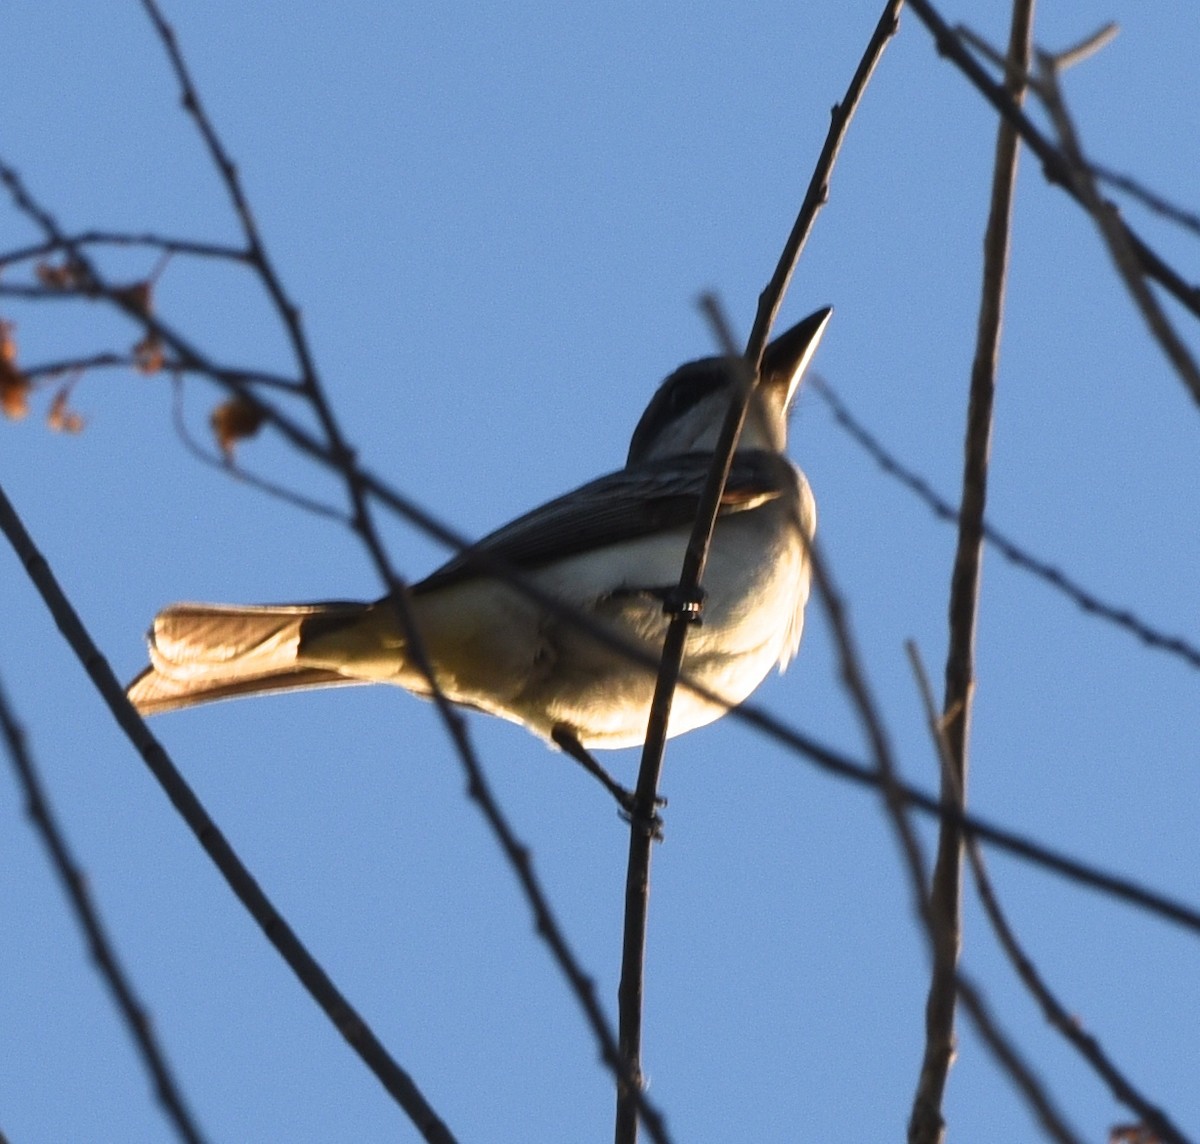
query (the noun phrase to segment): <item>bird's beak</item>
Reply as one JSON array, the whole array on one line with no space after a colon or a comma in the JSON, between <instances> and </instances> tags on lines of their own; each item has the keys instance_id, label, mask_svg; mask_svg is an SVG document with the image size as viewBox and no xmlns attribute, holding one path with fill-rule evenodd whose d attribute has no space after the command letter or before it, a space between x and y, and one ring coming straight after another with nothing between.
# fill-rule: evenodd
<instances>
[{"instance_id":1,"label":"bird's beak","mask_svg":"<svg viewBox=\"0 0 1200 1144\"><path fill-rule=\"evenodd\" d=\"M828 305L813 313L769 343L764 353L761 371L761 386L782 396L781 411L786 412L795 397L804 374L815 353L833 311Z\"/></svg>"}]
</instances>

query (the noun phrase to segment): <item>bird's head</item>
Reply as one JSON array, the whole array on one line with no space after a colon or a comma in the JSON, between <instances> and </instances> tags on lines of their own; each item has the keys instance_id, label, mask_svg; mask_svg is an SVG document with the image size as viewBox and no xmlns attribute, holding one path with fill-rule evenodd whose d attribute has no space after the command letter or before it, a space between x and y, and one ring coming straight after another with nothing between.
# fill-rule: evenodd
<instances>
[{"instance_id":1,"label":"bird's head","mask_svg":"<svg viewBox=\"0 0 1200 1144\"><path fill-rule=\"evenodd\" d=\"M716 445L724 419L741 377L735 363L720 356L691 361L678 368L663 382L642 415L632 437L626 466L681 453L711 451ZM749 408L737 448L782 451L786 443L788 413L804 373L817 347L833 310L826 306L804 319L768 344L764 353L760 381Z\"/></svg>"}]
</instances>

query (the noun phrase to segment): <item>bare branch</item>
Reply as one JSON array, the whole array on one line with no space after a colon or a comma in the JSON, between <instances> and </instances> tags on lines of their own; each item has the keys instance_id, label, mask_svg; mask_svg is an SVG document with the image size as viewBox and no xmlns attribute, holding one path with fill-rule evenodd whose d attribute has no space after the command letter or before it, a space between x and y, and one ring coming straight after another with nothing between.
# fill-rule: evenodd
<instances>
[{"instance_id":1,"label":"bare branch","mask_svg":"<svg viewBox=\"0 0 1200 1144\"><path fill-rule=\"evenodd\" d=\"M999 902L986 867L981 849L973 838L966 841L966 851L979 897L993 929L1014 970L1041 1008L1046 1019L1079 1053L1108 1086L1114 1097L1139 1115L1161 1140L1173 1144L1188 1144L1187 1139L1161 1109L1150 1103L1109 1058L1096 1038L1083 1032L1077 1017L1068 1012L1046 983L1019 941ZM961 808L963 804L950 746L944 732L944 719L938 716L929 680L915 642L909 640L905 645L918 687L947 794Z\"/></svg>"},{"instance_id":2,"label":"bare branch","mask_svg":"<svg viewBox=\"0 0 1200 1144\"><path fill-rule=\"evenodd\" d=\"M1095 178L1129 195L1151 211L1200 236L1200 215L1176 205L1130 176L1092 161L1088 167Z\"/></svg>"},{"instance_id":3,"label":"bare branch","mask_svg":"<svg viewBox=\"0 0 1200 1144\"><path fill-rule=\"evenodd\" d=\"M875 776L891 823L896 834L913 895L914 905L934 959L946 934L927 895L924 861L920 845L907 813L906 800L883 725L863 671L841 597L815 544L809 546L815 588L826 610L838 652L840 674L871 749ZM1071 1130L1034 1073L1000 1029L972 983L956 967L952 968L957 995L998 1063L1014 1083L1049 1135L1062 1144L1082 1144L1082 1139Z\"/></svg>"},{"instance_id":4,"label":"bare branch","mask_svg":"<svg viewBox=\"0 0 1200 1144\"><path fill-rule=\"evenodd\" d=\"M1036 93L1048 112L1058 137L1059 151L1067 180L1067 188L1095 221L1117 269L1154 338L1196 401L1200 404L1200 368L1178 335L1144 279L1149 270L1140 256L1133 237L1113 204L1101 197L1097 189L1095 169L1084 157L1074 125L1068 113L1058 80L1061 72L1088 59L1111 41L1117 33L1117 26L1111 22L1077 44L1057 53L1039 51L1037 75L1030 77L1028 60L1018 72L1011 63L1005 67L1006 75L1020 74ZM995 53L986 42L969 30L960 28L958 34L983 54L995 62Z\"/></svg>"},{"instance_id":5,"label":"bare branch","mask_svg":"<svg viewBox=\"0 0 1200 1144\"><path fill-rule=\"evenodd\" d=\"M1013 1046L1004 1036L988 1011L974 984L965 977L960 970L957 975L957 989L959 999L970 1016L976 1029L1025 1100L1048 1136L1061 1144L1084 1144L1084 1139L1070 1128L1032 1071Z\"/></svg>"},{"instance_id":6,"label":"bare branch","mask_svg":"<svg viewBox=\"0 0 1200 1144\"><path fill-rule=\"evenodd\" d=\"M245 250L221 244L181 239L146 233L139 234L91 230L75 235L66 236L61 240L48 240L0 254L0 269L32 260L46 258L75 249L93 246L128 247L146 247L164 253L231 261L244 264L248 258Z\"/></svg>"},{"instance_id":7,"label":"bare branch","mask_svg":"<svg viewBox=\"0 0 1200 1144\"><path fill-rule=\"evenodd\" d=\"M0 529L8 539L61 631L119 725L233 891L310 994L346 1040L430 1143L449 1144L454 1139L407 1073L393 1059L364 1020L340 992L267 897L136 711L29 535L4 492L0 488Z\"/></svg>"},{"instance_id":8,"label":"bare branch","mask_svg":"<svg viewBox=\"0 0 1200 1144\"><path fill-rule=\"evenodd\" d=\"M1200 368L1173 326L1146 281L1147 270L1116 207L1100 196L1057 81L1060 70L1090 53L1095 48L1089 41L1058 57L1038 52L1039 92L1058 134L1061 149L1069 168L1074 194L1095 221L1116 268L1149 330L1196 403L1200 405Z\"/></svg>"},{"instance_id":9,"label":"bare branch","mask_svg":"<svg viewBox=\"0 0 1200 1144\"><path fill-rule=\"evenodd\" d=\"M831 125L795 223L782 252L773 277L760 297L756 317L745 351L746 384L729 408L714 451L713 464L702 494L674 598L666 604L671 617L663 649L635 791L627 871L622 969L619 991L620 1048L635 1086L641 1087L641 1018L651 851L655 834L653 820L673 695L679 681L689 625L700 618L702 603L701 582L721 497L772 325L816 215L828 197L830 175L843 139L875 67L896 27L901 0L889 0L866 48L843 101L833 109ZM621 1086L618 1091L615 1131L616 1144L634 1144L638 1128L633 1113L634 1093ZM727 328L717 331L731 357L732 339ZM709 306L710 317L720 324L715 306Z\"/></svg>"},{"instance_id":10,"label":"bare branch","mask_svg":"<svg viewBox=\"0 0 1200 1144\"><path fill-rule=\"evenodd\" d=\"M938 52L952 62L995 109L1016 129L1022 140L1038 158L1048 181L1063 188L1074 198L1079 199L1069 164L1063 156L1010 97L1002 85L994 82L929 0L908 0L908 5L933 35ZM1195 316L1200 317L1200 288L1187 282L1126 224L1121 222L1129 243L1145 274L1158 282Z\"/></svg>"},{"instance_id":11,"label":"bare branch","mask_svg":"<svg viewBox=\"0 0 1200 1144\"><path fill-rule=\"evenodd\" d=\"M70 905L86 937L93 960L107 984L153 1083L157 1096L180 1139L195 1144L203 1140L157 1038L152 1023L118 957L90 893L86 881L49 804L22 729L14 715L2 688L0 688L0 729L19 782L25 794L27 813L46 847L57 876L67 894Z\"/></svg>"},{"instance_id":12,"label":"bare branch","mask_svg":"<svg viewBox=\"0 0 1200 1144\"><path fill-rule=\"evenodd\" d=\"M1095 32L1073 45L1053 55L1053 71L1065 70L1092 57L1110 43L1120 31L1116 22L1109 22ZM1023 69L1028 70L1029 64L1027 60Z\"/></svg>"},{"instance_id":13,"label":"bare branch","mask_svg":"<svg viewBox=\"0 0 1200 1144\"><path fill-rule=\"evenodd\" d=\"M641 1065L641 1022L651 849L657 833L654 819L658 787L673 697L680 678L688 626L700 619L703 596L700 586L719 506L736 444L746 413L751 385L741 391L741 400L733 402L722 428L706 483L699 500L697 515L685 554L680 580L674 595L663 607L671 616L660 662L630 819L630 841L627 867L621 977L619 987L619 1047L630 1077L630 1085L618 1085L615 1131L616 1144L633 1144L637 1137L636 1096L643 1084Z\"/></svg>"},{"instance_id":14,"label":"bare branch","mask_svg":"<svg viewBox=\"0 0 1200 1144\"><path fill-rule=\"evenodd\" d=\"M983 553L983 527L995 388L1018 157L1018 137L1011 123L1001 118L997 128L990 207L984 240L981 298L968 401L958 538L949 596L949 634L943 707L944 732L950 753L951 775L957 791L965 793L974 683L975 637ZM907 1133L910 1144L938 1144L944 1137L942 1101L955 1049L956 967L962 943L961 892L962 834L955 824L942 820L930 894L930 911L933 924L933 964L926 1008L926 1043ZM1022 104L1032 45L1033 0L1014 0L1006 65L1006 86L1013 103ZM942 800L947 800L946 778L943 782Z\"/></svg>"},{"instance_id":15,"label":"bare branch","mask_svg":"<svg viewBox=\"0 0 1200 1144\"><path fill-rule=\"evenodd\" d=\"M831 124L795 223L782 252L774 275L760 296L754 324L747 345L745 356L754 370L758 370L776 315L817 215L829 198L829 179L851 121L886 46L897 30L903 0L889 0L883 10L844 97L831 111Z\"/></svg>"},{"instance_id":16,"label":"bare branch","mask_svg":"<svg viewBox=\"0 0 1200 1144\"><path fill-rule=\"evenodd\" d=\"M350 526L351 520L344 511L298 493L277 483L247 471L239 466L230 458L221 456L204 448L191 433L184 416L182 379L177 374L173 379L174 399L172 405L173 422L177 435L185 447L198 461L234 479L303 511L332 520L345 526Z\"/></svg>"},{"instance_id":17,"label":"bare branch","mask_svg":"<svg viewBox=\"0 0 1200 1144\"><path fill-rule=\"evenodd\" d=\"M1174 655L1193 668L1200 669L1200 647L1180 636L1169 635L1141 620L1128 609L1104 602L1056 567L1034 556L985 520L983 524L983 536L1003 557L1015 566L1030 573L1067 597L1081 609L1132 634L1149 648ZM925 503L938 518L953 523L959 520L959 510L935 491L929 483L895 458L851 413L826 380L814 375L808 382L828 404L836 421L876 462L883 471L896 479Z\"/></svg>"},{"instance_id":18,"label":"bare branch","mask_svg":"<svg viewBox=\"0 0 1200 1144\"><path fill-rule=\"evenodd\" d=\"M87 372L104 369L137 370L140 366L140 358L134 354L108 351L79 357L41 363L21 369L22 374L32 380L56 377L66 373ZM290 393L297 392L297 383L293 380L274 374L255 370L217 366L213 371L170 359L164 359L158 371L176 375L196 373L219 380L224 379L242 386L257 386L267 389Z\"/></svg>"}]
</instances>

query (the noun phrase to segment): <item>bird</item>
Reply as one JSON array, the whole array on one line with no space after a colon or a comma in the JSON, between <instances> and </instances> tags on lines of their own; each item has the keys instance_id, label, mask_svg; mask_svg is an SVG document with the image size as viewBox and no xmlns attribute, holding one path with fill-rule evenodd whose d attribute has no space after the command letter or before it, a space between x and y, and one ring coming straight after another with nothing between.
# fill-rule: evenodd
<instances>
[{"instance_id":1,"label":"bird","mask_svg":"<svg viewBox=\"0 0 1200 1144\"><path fill-rule=\"evenodd\" d=\"M518 517L466 549L408 590L407 606L441 693L452 703L512 721L578 757L642 744L674 590L725 414L743 383L744 370L728 358L708 357L683 364L662 382L633 431L625 465ZM816 528L816 502L803 472L785 456L789 411L833 311L825 306L769 343L722 497L704 575L702 613L687 637L682 675L698 687L677 690L667 730L670 737L704 726L747 698L774 667L785 668L798 650L810 583L809 547ZM389 595L373 602L334 601L279 605L175 604L158 613L148 634L150 665L127 688L128 699L143 716L235 697L344 684L388 683L429 698L430 680L410 652L398 605ZM523 593L495 569L501 567L524 578L542 596L583 614L591 631ZM597 627L644 654L636 661L594 633Z\"/></svg>"}]
</instances>

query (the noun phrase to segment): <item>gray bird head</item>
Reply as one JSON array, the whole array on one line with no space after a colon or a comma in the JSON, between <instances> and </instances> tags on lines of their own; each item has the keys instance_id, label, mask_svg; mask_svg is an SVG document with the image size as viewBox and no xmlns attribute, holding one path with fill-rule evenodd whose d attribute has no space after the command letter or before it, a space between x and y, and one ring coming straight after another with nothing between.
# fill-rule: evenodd
<instances>
[{"instance_id":1,"label":"gray bird head","mask_svg":"<svg viewBox=\"0 0 1200 1144\"><path fill-rule=\"evenodd\" d=\"M626 466L681 453L710 451L715 447L725 415L740 377L726 358L714 357L692 361L676 369L661 385L642 415L632 437ZM764 353L760 382L739 441L739 449L767 449L780 452L786 444L787 416L805 371L814 354L833 309L826 306L807 317L771 342Z\"/></svg>"}]
</instances>

